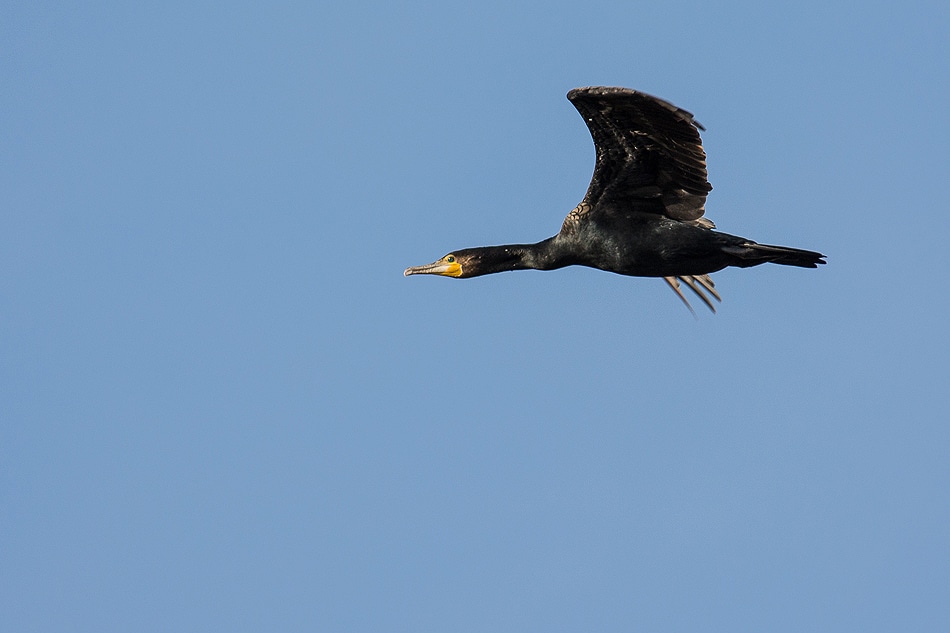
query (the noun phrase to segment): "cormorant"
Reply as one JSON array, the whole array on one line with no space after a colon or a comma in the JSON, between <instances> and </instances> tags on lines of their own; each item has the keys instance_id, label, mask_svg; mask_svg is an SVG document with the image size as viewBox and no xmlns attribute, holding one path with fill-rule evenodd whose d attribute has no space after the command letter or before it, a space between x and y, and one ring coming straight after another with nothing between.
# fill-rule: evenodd
<instances>
[{"instance_id":1,"label":"cormorant","mask_svg":"<svg viewBox=\"0 0 950 633\"><path fill-rule=\"evenodd\" d=\"M407 268L404 275L431 274L463 278L519 269L550 270L577 264L625 275L663 278L692 312L691 306L679 286L682 281L715 313L712 297L721 302L709 274L729 266L748 267L768 262L810 268L825 263L822 253L766 244L712 230L715 225L703 216L706 196L712 188L707 179L706 162L699 131L704 129L690 113L652 95L620 87L588 87L571 90L567 96L586 122L595 143L596 162L590 185L582 202L568 214L558 234L538 243L471 248L453 251L432 264Z\"/></svg>"}]
</instances>

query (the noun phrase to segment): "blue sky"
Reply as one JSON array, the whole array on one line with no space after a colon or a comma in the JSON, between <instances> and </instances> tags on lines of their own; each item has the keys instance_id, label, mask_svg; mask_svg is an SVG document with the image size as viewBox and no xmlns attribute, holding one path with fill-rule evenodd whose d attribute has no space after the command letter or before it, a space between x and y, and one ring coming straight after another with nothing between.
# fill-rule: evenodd
<instances>
[{"instance_id":1,"label":"blue sky","mask_svg":"<svg viewBox=\"0 0 950 633\"><path fill-rule=\"evenodd\" d=\"M197 3L3 3L0 17L0 611L10 631L544 631L623 630L662 631L945 630L950 620L950 421L946 278L950 8L939 2L649 3L603 1L527 3ZM584 194L593 166L593 143L565 94L573 86L628 86L670 99L703 122L712 191L706 211L726 233L826 252L829 264L818 271L771 266L717 273L722 309L694 320L662 282L580 269L495 275L465 281L402 277L402 270L458 248L546 239Z\"/></svg>"}]
</instances>

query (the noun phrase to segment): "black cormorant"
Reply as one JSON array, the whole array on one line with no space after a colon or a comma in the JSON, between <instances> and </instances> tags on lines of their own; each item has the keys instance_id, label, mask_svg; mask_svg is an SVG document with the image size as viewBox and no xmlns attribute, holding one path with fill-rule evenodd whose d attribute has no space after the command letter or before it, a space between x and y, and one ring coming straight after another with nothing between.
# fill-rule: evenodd
<instances>
[{"instance_id":1,"label":"black cormorant","mask_svg":"<svg viewBox=\"0 0 950 633\"><path fill-rule=\"evenodd\" d=\"M714 224L703 216L706 196L712 188L707 179L705 155L699 132L703 128L690 113L651 95L619 87L590 87L571 90L567 96L587 123L596 148L596 164L585 199L567 215L558 234L538 243L469 248L451 252L430 265L406 268L404 275L431 274L463 278L519 269L551 270L571 265L587 266L624 275L663 278L691 310L679 284L684 282L715 313L712 298L722 301L709 275L728 266L749 267L768 262L810 268L825 263L821 253L793 248L760 244L750 240L713 230Z\"/></svg>"}]
</instances>

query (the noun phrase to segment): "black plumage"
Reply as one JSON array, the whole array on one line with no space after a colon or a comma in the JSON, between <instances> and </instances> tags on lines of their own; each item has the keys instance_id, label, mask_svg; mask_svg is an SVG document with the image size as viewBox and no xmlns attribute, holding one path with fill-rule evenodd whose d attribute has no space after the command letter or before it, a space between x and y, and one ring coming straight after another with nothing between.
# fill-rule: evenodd
<instances>
[{"instance_id":1,"label":"black plumage","mask_svg":"<svg viewBox=\"0 0 950 633\"><path fill-rule=\"evenodd\" d=\"M404 274L433 274L464 278L518 269L550 270L572 265L583 265L625 275L664 278L689 308L679 284L684 282L715 312L711 298L721 300L709 275L728 266L749 267L768 262L810 268L826 263L821 253L787 247L759 244L748 239L712 230L715 224L703 217L706 196L712 188L707 179L706 158L699 132L703 128L690 113L661 99L626 88L590 87L572 90L567 95L586 122L595 143L596 164L589 188L582 202L567 215L558 234L539 243L471 248L451 252L433 264L407 268Z\"/></svg>"}]
</instances>

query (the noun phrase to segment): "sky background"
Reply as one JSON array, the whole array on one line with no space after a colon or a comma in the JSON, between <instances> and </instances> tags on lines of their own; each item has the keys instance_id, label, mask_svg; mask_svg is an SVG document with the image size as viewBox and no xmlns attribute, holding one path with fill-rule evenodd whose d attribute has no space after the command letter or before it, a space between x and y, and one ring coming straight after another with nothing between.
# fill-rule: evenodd
<instances>
[{"instance_id":1,"label":"sky background","mask_svg":"<svg viewBox=\"0 0 950 633\"><path fill-rule=\"evenodd\" d=\"M946 2L616 2L65 3L36 1L0 3L0 629L6 631L946 631L950 625L950 345L947 283L950 7ZM703 125L711 182L707 213L726 233L827 253L828 265L818 270L771 266L715 274L724 302L716 316L698 304L695 320L663 283L578 268L494 275L465 281L401 275L461 247L538 241L556 233L565 214L583 197L594 164L593 142L564 93L582 85L621 85L653 93L691 111Z\"/></svg>"}]
</instances>

